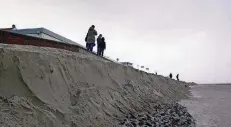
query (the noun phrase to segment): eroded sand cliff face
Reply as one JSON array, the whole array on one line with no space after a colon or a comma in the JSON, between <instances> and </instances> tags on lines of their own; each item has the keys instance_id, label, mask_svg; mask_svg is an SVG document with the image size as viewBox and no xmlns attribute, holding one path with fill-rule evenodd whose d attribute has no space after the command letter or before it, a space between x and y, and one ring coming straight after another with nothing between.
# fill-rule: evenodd
<instances>
[{"instance_id":1,"label":"eroded sand cliff face","mask_svg":"<svg viewBox=\"0 0 231 127\"><path fill-rule=\"evenodd\" d=\"M90 126L95 127L107 127L118 126L118 120L131 112L135 112L152 111L154 105L159 103L177 101L188 96L189 87L185 87L185 85L191 85L186 83L168 79L162 76L153 75L138 71L129 67L125 67L115 63L109 62L88 54L70 52L68 51L49 48L42 48L30 46L8 45L4 45L0 44L0 107L0 125L31 127L33 126L40 127L46 126L53 127L86 127Z\"/></svg>"}]
</instances>

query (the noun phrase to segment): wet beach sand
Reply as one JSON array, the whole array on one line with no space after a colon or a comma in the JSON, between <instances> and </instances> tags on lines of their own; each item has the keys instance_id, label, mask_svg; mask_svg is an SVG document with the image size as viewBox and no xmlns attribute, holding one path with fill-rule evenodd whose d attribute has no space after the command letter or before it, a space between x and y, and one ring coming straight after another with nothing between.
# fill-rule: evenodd
<instances>
[{"instance_id":1,"label":"wet beach sand","mask_svg":"<svg viewBox=\"0 0 231 127\"><path fill-rule=\"evenodd\" d=\"M192 116L196 119L197 123L197 127L231 127L231 84L214 84L210 85L203 85L191 86L191 90L192 96L190 99L181 101L180 103L188 108L188 109Z\"/></svg>"}]
</instances>

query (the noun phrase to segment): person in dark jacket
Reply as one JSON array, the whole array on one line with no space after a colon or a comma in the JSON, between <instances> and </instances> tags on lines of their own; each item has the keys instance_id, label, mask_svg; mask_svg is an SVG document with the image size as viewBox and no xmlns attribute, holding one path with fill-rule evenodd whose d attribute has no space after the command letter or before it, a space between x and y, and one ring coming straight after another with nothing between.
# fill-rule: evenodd
<instances>
[{"instance_id":1,"label":"person in dark jacket","mask_svg":"<svg viewBox=\"0 0 231 127\"><path fill-rule=\"evenodd\" d=\"M102 41L102 34L100 34L97 39L97 55L100 55L99 43Z\"/></svg>"},{"instance_id":2,"label":"person in dark jacket","mask_svg":"<svg viewBox=\"0 0 231 127\"><path fill-rule=\"evenodd\" d=\"M87 43L87 39L88 33L85 38L86 45L86 49L88 49L89 44Z\"/></svg>"},{"instance_id":3,"label":"person in dark jacket","mask_svg":"<svg viewBox=\"0 0 231 127\"><path fill-rule=\"evenodd\" d=\"M176 78L179 82L179 74L177 74Z\"/></svg>"},{"instance_id":4,"label":"person in dark jacket","mask_svg":"<svg viewBox=\"0 0 231 127\"><path fill-rule=\"evenodd\" d=\"M169 77L172 79L172 73L170 73Z\"/></svg>"},{"instance_id":5,"label":"person in dark jacket","mask_svg":"<svg viewBox=\"0 0 231 127\"><path fill-rule=\"evenodd\" d=\"M106 49L106 45L105 38L103 36L99 44L99 55L102 56L104 55L104 50Z\"/></svg>"},{"instance_id":6,"label":"person in dark jacket","mask_svg":"<svg viewBox=\"0 0 231 127\"><path fill-rule=\"evenodd\" d=\"M16 25L14 23L12 26L12 30L17 30Z\"/></svg>"}]
</instances>

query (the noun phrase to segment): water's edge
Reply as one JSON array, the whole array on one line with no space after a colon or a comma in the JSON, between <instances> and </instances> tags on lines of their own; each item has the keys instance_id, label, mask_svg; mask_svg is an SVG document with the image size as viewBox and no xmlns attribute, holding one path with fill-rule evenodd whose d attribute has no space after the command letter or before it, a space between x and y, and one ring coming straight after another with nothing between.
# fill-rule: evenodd
<instances>
[{"instance_id":1,"label":"water's edge","mask_svg":"<svg viewBox=\"0 0 231 127\"><path fill-rule=\"evenodd\" d=\"M183 100L179 102L183 106L187 107L189 113L195 118L197 127L230 127L231 125L230 119L231 117L231 112L230 108L231 104L230 102L231 92L231 85L197 85L195 86L191 86L191 97L188 99Z\"/></svg>"}]
</instances>

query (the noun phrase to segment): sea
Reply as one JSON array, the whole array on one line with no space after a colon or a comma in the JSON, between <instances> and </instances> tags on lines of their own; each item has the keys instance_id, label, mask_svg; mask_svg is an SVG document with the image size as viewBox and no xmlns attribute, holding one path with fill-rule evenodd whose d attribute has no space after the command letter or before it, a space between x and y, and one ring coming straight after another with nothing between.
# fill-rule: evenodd
<instances>
[{"instance_id":1,"label":"sea","mask_svg":"<svg viewBox=\"0 0 231 127\"><path fill-rule=\"evenodd\" d=\"M191 99L183 100L180 103L188 108L188 110L192 116L196 119L197 125L197 127L231 127L231 84L207 84L205 85L201 85L191 86L191 90L192 96L189 98Z\"/></svg>"}]
</instances>

